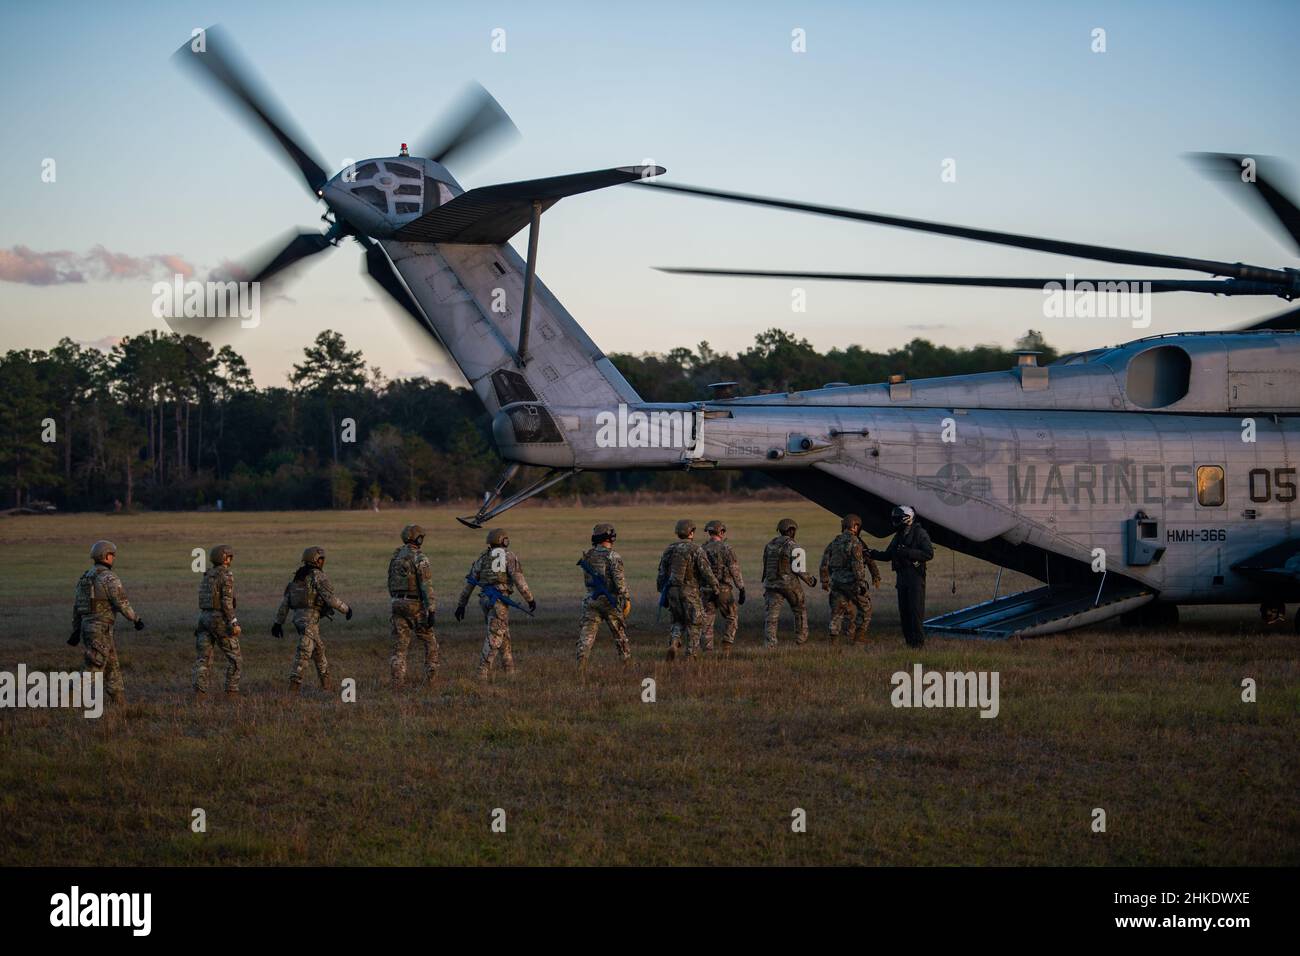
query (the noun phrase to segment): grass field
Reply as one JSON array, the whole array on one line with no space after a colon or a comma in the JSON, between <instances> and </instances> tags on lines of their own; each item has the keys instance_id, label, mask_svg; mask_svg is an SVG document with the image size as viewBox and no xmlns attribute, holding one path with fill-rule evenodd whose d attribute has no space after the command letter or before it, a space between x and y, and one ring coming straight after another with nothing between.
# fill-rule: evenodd
<instances>
[{"instance_id":1,"label":"grass field","mask_svg":"<svg viewBox=\"0 0 1300 956\"><path fill-rule=\"evenodd\" d=\"M758 556L778 517L792 515L812 556L838 529L837 519L809 504L765 502L717 507L520 507L503 518L539 601L537 617L513 622L518 675L481 684L472 678L484 630L473 612L459 625L450 616L467 565L482 547L482 535L459 526L448 509L387 512L22 517L0 520L0 670L79 668L81 652L65 646L73 588L93 540L107 536L118 544L118 570L147 630L117 629L129 705L96 721L69 710L0 710L0 864L1050 864L1295 864L1299 862L1300 644L1291 628L1266 632L1253 608L1184 609L1183 624L1165 633L1103 627L1053 638L997 643L933 639L918 653L903 646L887 568L869 647L829 646L823 594L810 595L813 641L799 647L762 648ZM727 660L665 664L666 623L655 625L654 571L678 514L725 518L751 583L736 652ZM385 570L400 527L414 519L430 528L444 666L436 686L389 691ZM334 674L358 681L357 703L328 698L309 682L295 704L281 694L294 644L267 633L281 591L305 544L325 545L331 579L357 615L323 625ZM190 550L223 542L234 545L245 663L244 700L190 701L196 581ZM574 672L573 651L581 587L576 561L595 520L615 520L634 595L632 668L623 670L603 633L586 676ZM927 669L1000 672L1000 715L986 720L970 709L894 709L889 676L920 661ZM931 614L990 597L995 568L940 551L930 570ZM1258 703L1239 699L1245 676L1258 682ZM207 833L190 831L192 809L206 811ZM791 832L793 809L806 810L807 832ZM657 702L641 702L645 677L657 681ZM1107 832L1090 829L1096 807L1107 811ZM506 833L490 829L494 808L505 810ZM1008 573L1003 592L1029 583Z\"/></svg>"}]
</instances>

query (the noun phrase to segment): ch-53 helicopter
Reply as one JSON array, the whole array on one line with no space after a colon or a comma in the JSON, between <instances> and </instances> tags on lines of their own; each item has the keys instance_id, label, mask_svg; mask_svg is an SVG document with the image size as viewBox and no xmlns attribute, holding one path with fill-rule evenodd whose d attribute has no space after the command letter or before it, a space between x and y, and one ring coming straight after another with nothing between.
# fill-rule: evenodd
<instances>
[{"instance_id":1,"label":"ch-53 helicopter","mask_svg":"<svg viewBox=\"0 0 1300 956\"><path fill-rule=\"evenodd\" d=\"M858 512L868 533L886 536L893 506L910 503L937 543L1037 578L1042 586L933 618L925 626L942 633L986 637L1043 635L1124 615L1141 623L1173 623L1179 604L1252 603L1271 609L1300 596L1300 534L1297 530L1297 457L1300 453L1300 308L1235 331L1161 335L1063 357L1044 367L1029 353L1005 371L863 385L835 384L808 390L670 404L644 401L536 275L540 216L560 198L620 184L865 222L1114 263L1208 274L1216 279L1151 279L1144 291L1300 296L1300 272L1067 242L662 182L663 168L637 165L463 190L446 164L515 130L505 112L482 88L471 88L456 116L414 149L358 162L330 177L251 79L222 31L214 28L176 53L225 92L276 141L317 199L326 203L326 232L298 234L251 276L259 282L350 237L364 247L366 272L448 352L491 415L494 440L508 466L475 514L459 520L474 528L579 471L625 469L759 469L834 513ZM1043 289L1052 279L1028 278L676 269L706 274ZM1255 174L1249 187L1300 245L1300 209L1270 179ZM545 475L508 494L521 465L545 467ZM1237 175L1240 159L1215 155L1203 161ZM507 242L528 227L526 259Z\"/></svg>"}]
</instances>

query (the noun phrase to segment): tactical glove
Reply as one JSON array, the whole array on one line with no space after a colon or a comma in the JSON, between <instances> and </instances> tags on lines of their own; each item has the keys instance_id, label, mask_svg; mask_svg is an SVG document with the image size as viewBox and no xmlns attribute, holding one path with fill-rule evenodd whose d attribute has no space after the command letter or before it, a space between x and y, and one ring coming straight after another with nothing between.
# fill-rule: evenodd
<instances>
[{"instance_id":1,"label":"tactical glove","mask_svg":"<svg viewBox=\"0 0 1300 956\"><path fill-rule=\"evenodd\" d=\"M816 577L810 574L805 576L804 575L804 580L809 587L817 587L818 581Z\"/></svg>"},{"instance_id":2,"label":"tactical glove","mask_svg":"<svg viewBox=\"0 0 1300 956\"><path fill-rule=\"evenodd\" d=\"M72 630L67 642L69 646L77 646L81 640L80 628L78 626Z\"/></svg>"},{"instance_id":3,"label":"tactical glove","mask_svg":"<svg viewBox=\"0 0 1300 956\"><path fill-rule=\"evenodd\" d=\"M868 593L868 586L864 583L859 583L857 587L857 592L860 596Z\"/></svg>"},{"instance_id":4,"label":"tactical glove","mask_svg":"<svg viewBox=\"0 0 1300 956\"><path fill-rule=\"evenodd\" d=\"M281 624L277 622L272 624L271 631L272 636L276 638L283 638L284 634L283 629Z\"/></svg>"},{"instance_id":5,"label":"tactical glove","mask_svg":"<svg viewBox=\"0 0 1300 956\"><path fill-rule=\"evenodd\" d=\"M464 604L459 604L454 612L454 616L457 621L464 621L465 613L466 608Z\"/></svg>"},{"instance_id":6,"label":"tactical glove","mask_svg":"<svg viewBox=\"0 0 1300 956\"><path fill-rule=\"evenodd\" d=\"M346 611L345 616L345 620L351 621L353 615L353 609L349 606Z\"/></svg>"},{"instance_id":7,"label":"tactical glove","mask_svg":"<svg viewBox=\"0 0 1300 956\"><path fill-rule=\"evenodd\" d=\"M744 605L746 598L746 593L745 588L739 588L738 598L738 602L740 605Z\"/></svg>"},{"instance_id":8,"label":"tactical glove","mask_svg":"<svg viewBox=\"0 0 1300 956\"><path fill-rule=\"evenodd\" d=\"M145 624L142 618L137 618L134 623L134 627L136 631L140 631L145 628Z\"/></svg>"},{"instance_id":9,"label":"tactical glove","mask_svg":"<svg viewBox=\"0 0 1300 956\"><path fill-rule=\"evenodd\" d=\"M537 604L535 600L531 599L528 602L528 607L530 614L536 610Z\"/></svg>"}]
</instances>

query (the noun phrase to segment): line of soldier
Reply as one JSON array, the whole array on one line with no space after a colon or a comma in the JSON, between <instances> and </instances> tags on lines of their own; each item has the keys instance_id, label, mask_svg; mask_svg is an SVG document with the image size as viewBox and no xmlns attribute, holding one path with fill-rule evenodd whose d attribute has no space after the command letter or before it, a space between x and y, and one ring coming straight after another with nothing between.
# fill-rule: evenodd
<instances>
[{"instance_id":1,"label":"line of soldier","mask_svg":"<svg viewBox=\"0 0 1300 956\"><path fill-rule=\"evenodd\" d=\"M926 563L934 557L931 541L910 507L900 506L891 515L897 533L884 551L867 548L860 538L861 519L852 513L842 517L841 532L824 550L817 577L802 570L795 541L797 522L782 518L763 552L765 646L775 646L782 605L788 605L794 614L797 645L808 641L807 603L802 586L820 587L830 595L830 638L845 637L864 645L873 612L869 586L880 587L877 560L889 561L896 573L902 631L909 646L921 646ZM661 554L656 583L661 609L668 608L671 620L667 660L713 650L716 624L724 655L734 644L746 591L740 564L721 521L707 522L705 544L695 543L696 523L683 518L675 526L676 540ZM412 523L401 530L402 545L390 557L387 579L393 647L389 664L394 689L406 681L408 651L414 639L424 645L424 676L431 684L442 662L436 635L431 563L422 549L425 530ZM489 531L485 549L470 566L453 616L461 622L476 588L487 629L478 664L478 677L487 678L498 660L507 675L515 671L509 624L510 607L532 615L537 605L505 530ZM125 699L115 642L115 614L120 614L141 631L145 626L113 570L117 548L103 539L91 547L92 566L78 580L70 645L83 645L86 669L105 672L106 691L116 703ZM324 571L325 549L315 545L303 551L301 564L285 588L270 633L283 639L285 621L290 619L299 637L289 675L289 694L299 695L307 664L313 664L322 689L334 688L319 621L338 612L350 621L353 609L338 597ZM207 695L212 660L218 650L226 657L225 693L237 697L243 669L231 546L218 544L209 551L209 563L199 584L196 653L192 684L196 699ZM601 523L592 528L591 546L578 561L585 585L576 655L580 668L586 664L601 624L605 624L625 665L632 657L625 624L632 607L621 557L613 548L617 535L613 524ZM527 607L512 598L517 590Z\"/></svg>"}]
</instances>

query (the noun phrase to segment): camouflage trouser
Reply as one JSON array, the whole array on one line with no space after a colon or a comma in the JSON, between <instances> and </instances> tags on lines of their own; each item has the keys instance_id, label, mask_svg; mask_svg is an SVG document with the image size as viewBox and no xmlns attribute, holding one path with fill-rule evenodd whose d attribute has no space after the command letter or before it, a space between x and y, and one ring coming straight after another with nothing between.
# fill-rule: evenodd
<instances>
[{"instance_id":1,"label":"camouflage trouser","mask_svg":"<svg viewBox=\"0 0 1300 956\"><path fill-rule=\"evenodd\" d=\"M787 588L766 588L764 592L765 618L765 646L774 646L778 643L777 634L782 603L789 603L795 619L796 643L801 645L808 640L808 624L806 600L802 588L796 586Z\"/></svg>"},{"instance_id":2,"label":"camouflage trouser","mask_svg":"<svg viewBox=\"0 0 1300 956\"><path fill-rule=\"evenodd\" d=\"M424 670L426 677L434 677L440 665L439 647L432 625L422 624L422 606L419 600L393 598L391 602L391 613L390 620L393 648L390 660L391 677L394 686L400 686L406 678L407 654L413 637L418 639L424 646Z\"/></svg>"},{"instance_id":3,"label":"camouflage trouser","mask_svg":"<svg viewBox=\"0 0 1300 956\"><path fill-rule=\"evenodd\" d=\"M300 685L303 680L303 673L308 660L314 664L322 687L326 685L329 666L319 628L319 616L315 614L303 615L295 614L293 622L300 636L293 660L289 679L291 683Z\"/></svg>"},{"instance_id":4,"label":"camouflage trouser","mask_svg":"<svg viewBox=\"0 0 1300 956\"><path fill-rule=\"evenodd\" d=\"M204 610L200 615L196 633L196 658L192 681L195 691L206 692L215 648L219 647L228 661L225 678L225 691L233 693L238 692L242 668L242 659L239 638L231 635L226 623L220 614Z\"/></svg>"},{"instance_id":5,"label":"camouflage trouser","mask_svg":"<svg viewBox=\"0 0 1300 956\"><path fill-rule=\"evenodd\" d=\"M488 677L498 653L505 672L509 674L515 670L509 628L509 607L500 601L489 604L485 599L480 599L480 605L484 612L488 632L482 647L478 672L479 678Z\"/></svg>"},{"instance_id":6,"label":"camouflage trouser","mask_svg":"<svg viewBox=\"0 0 1300 956\"><path fill-rule=\"evenodd\" d=\"M739 622L738 607L731 587L727 584L718 592L706 592L702 599L703 616L702 625L702 642L705 651L712 651L714 644L714 628L716 618L720 616L723 623L721 634L721 641L724 646L734 644Z\"/></svg>"},{"instance_id":7,"label":"camouflage trouser","mask_svg":"<svg viewBox=\"0 0 1300 956\"><path fill-rule=\"evenodd\" d=\"M81 635L85 666L88 671L102 671L104 675L104 686L110 698L116 701L122 698L124 691L124 686L114 638L114 624L89 620L82 620Z\"/></svg>"},{"instance_id":8,"label":"camouflage trouser","mask_svg":"<svg viewBox=\"0 0 1300 956\"><path fill-rule=\"evenodd\" d=\"M829 633L833 641L843 633L857 643L865 643L872 617L873 607L869 593L858 594L856 585L846 587L832 586L829 597L830 611ZM848 629L843 628L847 622Z\"/></svg>"},{"instance_id":9,"label":"camouflage trouser","mask_svg":"<svg viewBox=\"0 0 1300 956\"><path fill-rule=\"evenodd\" d=\"M700 651L700 637L704 614L698 587L684 587L677 585L672 585L667 588L666 605L671 615L672 625L669 637L669 650L674 653L683 647L683 635L685 638L685 651L687 658Z\"/></svg>"},{"instance_id":10,"label":"camouflage trouser","mask_svg":"<svg viewBox=\"0 0 1300 956\"><path fill-rule=\"evenodd\" d=\"M630 644L626 633L625 624L621 611L613 608L608 599L603 596L593 598L589 596L583 600L583 612L580 625L576 651L576 658L580 664L585 662L596 640L597 632L602 621L607 625L620 658L626 662L631 656Z\"/></svg>"}]
</instances>

